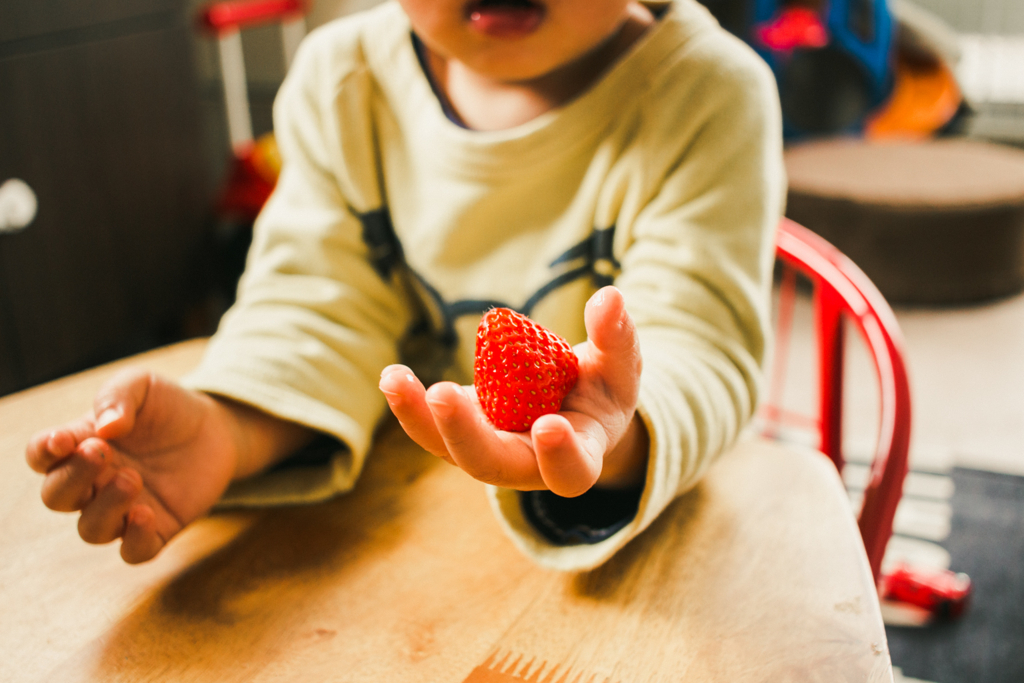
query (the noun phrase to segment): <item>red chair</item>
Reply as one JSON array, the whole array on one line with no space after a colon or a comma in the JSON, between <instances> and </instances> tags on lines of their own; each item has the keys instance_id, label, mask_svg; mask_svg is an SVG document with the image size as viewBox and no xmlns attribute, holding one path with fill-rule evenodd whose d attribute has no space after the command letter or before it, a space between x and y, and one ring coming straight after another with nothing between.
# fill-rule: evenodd
<instances>
[{"instance_id":1,"label":"red chair","mask_svg":"<svg viewBox=\"0 0 1024 683\"><path fill-rule=\"evenodd\" d=\"M788 219L782 219L777 236L777 262L783 271L779 291L775 360L767 401L760 411L761 420L768 425L767 432L772 436L776 427L786 424L809 427L819 435L818 448L833 461L841 473L844 466L842 447L843 381L845 326L848 320L859 331L877 370L880 409L879 434L859 516L859 526L876 583L881 579L881 564L893 527L893 521L907 471L911 415L911 402L901 334L894 313L876 287L855 264L820 236ZM807 279L813 289L813 306L817 336L819 395L817 416L811 418L787 411L781 405L782 388L795 299L797 273Z\"/></svg>"}]
</instances>

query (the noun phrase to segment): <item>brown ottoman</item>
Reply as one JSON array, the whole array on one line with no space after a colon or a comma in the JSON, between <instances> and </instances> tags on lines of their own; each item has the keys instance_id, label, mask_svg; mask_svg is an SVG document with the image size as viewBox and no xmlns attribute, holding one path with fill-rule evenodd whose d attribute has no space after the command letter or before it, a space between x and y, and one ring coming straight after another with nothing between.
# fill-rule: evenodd
<instances>
[{"instance_id":1,"label":"brown ottoman","mask_svg":"<svg viewBox=\"0 0 1024 683\"><path fill-rule=\"evenodd\" d=\"M861 267L891 303L939 305L968 303L1013 294L1024 290L1024 151L977 141L955 139L910 143L877 143L845 138L799 144L787 150L786 161L790 184L787 216L825 237Z\"/></svg>"}]
</instances>

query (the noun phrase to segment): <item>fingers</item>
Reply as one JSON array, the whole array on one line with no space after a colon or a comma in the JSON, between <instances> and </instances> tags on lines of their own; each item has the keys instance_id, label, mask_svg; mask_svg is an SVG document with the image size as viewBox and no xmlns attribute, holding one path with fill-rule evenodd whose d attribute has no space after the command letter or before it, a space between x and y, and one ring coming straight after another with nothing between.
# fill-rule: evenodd
<instances>
[{"instance_id":1,"label":"fingers","mask_svg":"<svg viewBox=\"0 0 1024 683\"><path fill-rule=\"evenodd\" d=\"M384 394L391 409L408 435L425 450L452 463L444 442L434 423L434 420L425 400L425 390L422 384L408 367L401 365L392 365L385 368L382 373L379 387Z\"/></svg>"},{"instance_id":2,"label":"fingers","mask_svg":"<svg viewBox=\"0 0 1024 683\"><path fill-rule=\"evenodd\" d=\"M560 496L571 497L580 495L592 487L601 473L603 455L608 444L605 431L595 420L580 414L572 415L577 425L559 414L540 417L529 436L495 430L465 389L451 382L438 383L426 391L409 369L399 364L385 368L379 384L392 410L410 437L426 450L458 466L479 481L517 490L549 489Z\"/></svg>"},{"instance_id":3,"label":"fingers","mask_svg":"<svg viewBox=\"0 0 1024 683\"><path fill-rule=\"evenodd\" d=\"M96 434L105 439L116 439L130 433L135 423L136 414L144 403L153 380L153 374L137 368L129 368L118 373L107 382L99 391L94 400L93 406Z\"/></svg>"},{"instance_id":4,"label":"fingers","mask_svg":"<svg viewBox=\"0 0 1024 683\"><path fill-rule=\"evenodd\" d=\"M55 464L72 453L77 445L76 441L67 429L59 429L39 433L30 439L26 449L26 461L33 470L39 473L45 473Z\"/></svg>"},{"instance_id":5,"label":"fingers","mask_svg":"<svg viewBox=\"0 0 1024 683\"><path fill-rule=\"evenodd\" d=\"M113 474L105 444L97 439L89 439L81 444L77 451L49 471L43 482L41 494L44 504L53 510L69 512L82 509L92 501L97 491L107 483Z\"/></svg>"},{"instance_id":6,"label":"fingers","mask_svg":"<svg viewBox=\"0 0 1024 683\"><path fill-rule=\"evenodd\" d=\"M522 435L498 431L488 422L479 408L461 387L451 382L440 382L427 391L425 399L433 418L434 424L455 464L479 481L500 486L524 490L544 488L533 452Z\"/></svg>"},{"instance_id":7,"label":"fingers","mask_svg":"<svg viewBox=\"0 0 1024 683\"><path fill-rule=\"evenodd\" d=\"M128 369L117 374L102 387L94 399L93 413L84 418L51 430L41 432L32 437L26 447L26 461L34 471L45 474L61 461L71 455L85 439L96 435L106 439L116 439L129 433L134 426L136 413L145 401L152 379L152 374L136 369Z\"/></svg>"},{"instance_id":8,"label":"fingers","mask_svg":"<svg viewBox=\"0 0 1024 683\"><path fill-rule=\"evenodd\" d=\"M165 539L157 532L155 515L151 507L139 504L132 507L129 512L120 553L125 562L132 564L136 564L147 561L156 556L166 543Z\"/></svg>"},{"instance_id":9,"label":"fingers","mask_svg":"<svg viewBox=\"0 0 1024 683\"><path fill-rule=\"evenodd\" d=\"M621 293L614 286L607 286L595 293L586 305L584 317L590 349L583 362L590 365L601 377L611 395L619 402L632 408L635 404L638 391L642 360L635 326L625 307Z\"/></svg>"},{"instance_id":10,"label":"fingers","mask_svg":"<svg viewBox=\"0 0 1024 683\"><path fill-rule=\"evenodd\" d=\"M91 419L81 419L58 428L38 433L29 440L26 449L26 461L34 471L45 474L56 464L74 452L80 443L87 438L94 435Z\"/></svg>"},{"instance_id":11,"label":"fingers","mask_svg":"<svg viewBox=\"0 0 1024 683\"><path fill-rule=\"evenodd\" d=\"M143 487L142 476L133 469L115 466L112 461L114 456L108 445L98 439L87 439L75 453L49 472L44 480L42 496L45 504L55 510L68 512L82 510L78 525L79 536L88 543L105 544L123 536L121 554L125 561L134 564L152 559L167 542L157 530L155 514L150 506L138 503Z\"/></svg>"},{"instance_id":12,"label":"fingers","mask_svg":"<svg viewBox=\"0 0 1024 683\"><path fill-rule=\"evenodd\" d=\"M602 469L602 458L605 448L602 429L584 428L577 432L573 425L563 416L552 414L539 417L530 431L539 470L545 486L555 494L564 497L576 497L590 489L597 481Z\"/></svg>"},{"instance_id":13,"label":"fingers","mask_svg":"<svg viewBox=\"0 0 1024 683\"><path fill-rule=\"evenodd\" d=\"M78 530L82 539L89 543L98 544L108 543L125 534L129 509L142 489L142 480L140 475L133 470L124 467L96 494L94 499L85 507L79 519Z\"/></svg>"}]
</instances>

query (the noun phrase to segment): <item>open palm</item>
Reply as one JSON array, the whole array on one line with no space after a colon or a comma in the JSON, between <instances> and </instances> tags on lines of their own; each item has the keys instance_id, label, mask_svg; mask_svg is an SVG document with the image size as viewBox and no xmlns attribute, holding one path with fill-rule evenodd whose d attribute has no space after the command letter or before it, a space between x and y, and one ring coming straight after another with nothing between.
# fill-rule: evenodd
<instances>
[{"instance_id":1,"label":"open palm","mask_svg":"<svg viewBox=\"0 0 1024 683\"><path fill-rule=\"evenodd\" d=\"M528 434L496 430L486 419L473 388L442 381L426 390L409 368L399 365L386 367L379 384L397 418L411 438L426 450L461 468L479 481L518 490L548 489L562 496L578 496L597 484L609 486L627 486L642 480L647 451L647 432L636 412L642 361L636 332L618 289L607 287L594 294L584 312L589 341L574 347L580 363L579 381L563 402L561 412L537 418Z\"/></svg>"}]
</instances>

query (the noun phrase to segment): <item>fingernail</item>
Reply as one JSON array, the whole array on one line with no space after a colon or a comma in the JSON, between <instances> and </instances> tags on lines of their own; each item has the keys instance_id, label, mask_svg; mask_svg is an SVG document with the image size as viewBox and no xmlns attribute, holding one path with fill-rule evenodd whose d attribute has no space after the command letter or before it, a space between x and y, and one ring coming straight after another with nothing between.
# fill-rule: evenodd
<instances>
[{"instance_id":1,"label":"fingernail","mask_svg":"<svg viewBox=\"0 0 1024 683\"><path fill-rule=\"evenodd\" d=\"M91 450L100 461L106 461L106 453L100 441L96 440L94 443L87 446L81 451L86 457L90 457L89 452Z\"/></svg>"},{"instance_id":2,"label":"fingernail","mask_svg":"<svg viewBox=\"0 0 1024 683\"><path fill-rule=\"evenodd\" d=\"M111 407L113 408L108 408L101 412L96 421L96 428L99 429L104 427L115 421L121 417L122 413L120 409Z\"/></svg>"},{"instance_id":3,"label":"fingernail","mask_svg":"<svg viewBox=\"0 0 1024 683\"><path fill-rule=\"evenodd\" d=\"M136 483L135 479L124 471L122 471L117 474L115 482L116 486L123 492L128 493L133 493L136 488Z\"/></svg>"},{"instance_id":4,"label":"fingernail","mask_svg":"<svg viewBox=\"0 0 1024 683\"><path fill-rule=\"evenodd\" d=\"M600 289L594 296L593 294L592 300L595 306L599 306L604 303L605 297L604 289Z\"/></svg>"},{"instance_id":5,"label":"fingernail","mask_svg":"<svg viewBox=\"0 0 1024 683\"><path fill-rule=\"evenodd\" d=\"M49 434L46 443L46 448L55 455L63 455L63 449L59 449L59 444L57 440L58 436L58 432L54 431Z\"/></svg>"},{"instance_id":6,"label":"fingernail","mask_svg":"<svg viewBox=\"0 0 1024 683\"><path fill-rule=\"evenodd\" d=\"M452 416L455 410L454 405L435 399L427 399L427 402L433 413L437 416L443 418L448 418Z\"/></svg>"},{"instance_id":7,"label":"fingernail","mask_svg":"<svg viewBox=\"0 0 1024 683\"><path fill-rule=\"evenodd\" d=\"M397 393L389 391L382 387L380 388L386 399L389 405L394 406L398 406L401 402L401 395Z\"/></svg>"},{"instance_id":8,"label":"fingernail","mask_svg":"<svg viewBox=\"0 0 1024 683\"><path fill-rule=\"evenodd\" d=\"M551 446L557 446L564 440L564 432L558 428L553 430L536 430L534 433L537 439L546 445Z\"/></svg>"},{"instance_id":9,"label":"fingernail","mask_svg":"<svg viewBox=\"0 0 1024 683\"><path fill-rule=\"evenodd\" d=\"M129 511L127 518L128 525L134 524L138 524L140 516L143 517L147 516L147 512L148 508L144 508L138 505L134 505Z\"/></svg>"}]
</instances>

